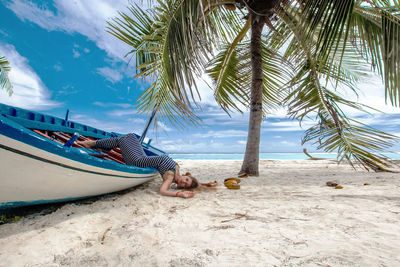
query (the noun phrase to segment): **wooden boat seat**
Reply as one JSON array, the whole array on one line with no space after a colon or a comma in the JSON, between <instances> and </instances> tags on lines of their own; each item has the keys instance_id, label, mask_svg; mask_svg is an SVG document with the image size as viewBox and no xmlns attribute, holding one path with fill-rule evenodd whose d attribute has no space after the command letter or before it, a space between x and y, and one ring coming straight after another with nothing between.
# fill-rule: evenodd
<instances>
[{"instance_id":1,"label":"wooden boat seat","mask_svg":"<svg viewBox=\"0 0 400 267\"><path fill-rule=\"evenodd\" d=\"M38 134L51 140L61 144L65 144L63 142L54 138L53 138L50 136L49 135L47 131L37 130L38 129L33 129L31 130Z\"/></svg>"},{"instance_id":2,"label":"wooden boat seat","mask_svg":"<svg viewBox=\"0 0 400 267\"><path fill-rule=\"evenodd\" d=\"M121 164L125 164L125 162L118 159L108 154L103 153L101 154L90 154L91 156L104 159L105 160L111 160L117 162Z\"/></svg>"},{"instance_id":3,"label":"wooden boat seat","mask_svg":"<svg viewBox=\"0 0 400 267\"><path fill-rule=\"evenodd\" d=\"M109 160L114 161L121 164L125 164L125 163L120 152L120 149L118 148L113 149L107 152L105 152L95 149L84 148L84 147L80 145L75 142L72 146L77 147L84 150L90 155L94 157L100 158L104 160ZM32 129L34 132L53 141L54 141L63 145L71 138L72 134L70 134L62 132L52 132L35 129ZM82 135L78 138L80 139L87 140L95 140Z\"/></svg>"}]
</instances>

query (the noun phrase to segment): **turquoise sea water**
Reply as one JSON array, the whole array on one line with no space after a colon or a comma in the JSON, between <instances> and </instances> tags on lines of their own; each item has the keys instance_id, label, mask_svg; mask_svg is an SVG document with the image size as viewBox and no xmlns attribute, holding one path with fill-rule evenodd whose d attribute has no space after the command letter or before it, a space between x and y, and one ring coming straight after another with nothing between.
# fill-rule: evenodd
<instances>
[{"instance_id":1,"label":"turquoise sea water","mask_svg":"<svg viewBox=\"0 0 400 267\"><path fill-rule=\"evenodd\" d=\"M245 154L180 154L176 153L169 155L174 159L179 159L183 160L187 159L196 160L243 160ZM283 160L293 160L308 159L308 157L303 153L260 153L260 159ZM314 157L336 159L337 153L309 153ZM385 156L391 159L400 159L400 153L384 153Z\"/></svg>"}]
</instances>

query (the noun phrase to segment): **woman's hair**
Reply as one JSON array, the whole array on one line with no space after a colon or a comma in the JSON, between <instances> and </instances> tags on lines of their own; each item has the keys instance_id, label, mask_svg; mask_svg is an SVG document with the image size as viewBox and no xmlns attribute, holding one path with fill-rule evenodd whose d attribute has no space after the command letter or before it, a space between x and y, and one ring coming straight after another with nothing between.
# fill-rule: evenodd
<instances>
[{"instance_id":1,"label":"woman's hair","mask_svg":"<svg viewBox=\"0 0 400 267\"><path fill-rule=\"evenodd\" d=\"M190 186L185 189L193 189L198 187L199 185L199 184L198 180L194 177L190 175L186 175L192 179L192 182Z\"/></svg>"}]
</instances>

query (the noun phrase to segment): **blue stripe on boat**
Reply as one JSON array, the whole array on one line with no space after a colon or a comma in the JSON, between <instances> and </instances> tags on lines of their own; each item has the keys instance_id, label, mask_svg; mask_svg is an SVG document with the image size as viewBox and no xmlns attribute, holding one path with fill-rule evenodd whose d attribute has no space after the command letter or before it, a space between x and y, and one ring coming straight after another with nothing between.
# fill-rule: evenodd
<instances>
[{"instance_id":1,"label":"blue stripe on boat","mask_svg":"<svg viewBox=\"0 0 400 267\"><path fill-rule=\"evenodd\" d=\"M75 122L63 120L55 117L10 106L4 104L0 104L0 133L6 136L19 141L54 154L73 160L93 166L118 171L142 174L150 174L158 171L152 168L140 168L135 166L120 164L116 162L105 160L91 156L90 154L99 154L93 150L74 147L66 148L62 145L37 134L28 128L55 131L60 131L68 133L72 133L76 132L82 135L98 138L107 138L122 135L120 134L107 132ZM146 145L145 150L146 154L151 155L155 155L164 154L164 152L151 146Z\"/></svg>"}]
</instances>

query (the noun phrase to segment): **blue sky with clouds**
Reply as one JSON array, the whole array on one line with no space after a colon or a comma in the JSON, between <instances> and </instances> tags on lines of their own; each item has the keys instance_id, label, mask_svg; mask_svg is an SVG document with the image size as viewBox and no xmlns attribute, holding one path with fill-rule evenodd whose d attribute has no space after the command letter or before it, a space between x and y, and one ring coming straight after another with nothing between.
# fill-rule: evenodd
<instances>
[{"instance_id":1,"label":"blue sky with clouds","mask_svg":"<svg viewBox=\"0 0 400 267\"><path fill-rule=\"evenodd\" d=\"M122 133L135 132L140 134L148 117L136 113L135 102L146 86L141 80L134 80L135 71L134 66L125 55L130 48L106 32L106 21L117 15L117 11L125 11L128 4L128 0L59 0L49 1L0 0L0 55L5 55L11 64L10 79L14 86L14 93L10 98L4 90L0 91L0 102L42 112L64 118L66 110L70 108L70 119L102 129ZM170 153L244 153L247 137L248 113L227 115L215 104L212 91L204 82L200 82L201 104L202 110L198 113L204 122L197 128L175 129L171 125L160 123L157 135L152 129L147 136L153 139L153 144ZM278 110L268 115L262 126L261 152L298 152L302 151L301 139L305 130L312 125L312 121L304 121L301 128L297 121L287 119L285 110ZM384 92L380 79L371 74L358 86L360 90L359 100L363 103L384 111L385 113L374 112L367 116L353 110L346 110L349 115L377 128L400 136L400 120L399 109L385 105ZM311 144L305 144L310 151L314 150ZM392 150L399 151L397 146ZM355 99L354 95L348 96Z\"/></svg>"}]
</instances>

